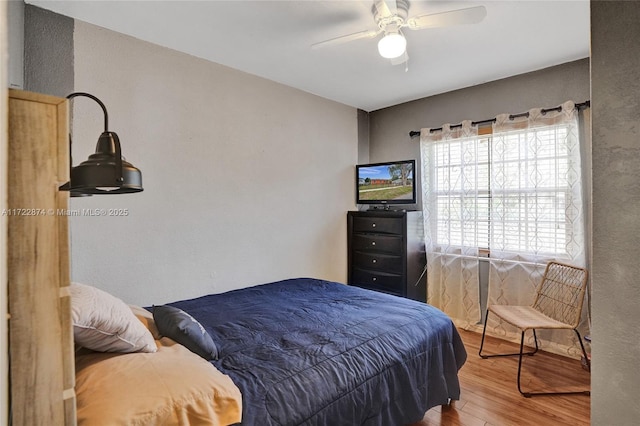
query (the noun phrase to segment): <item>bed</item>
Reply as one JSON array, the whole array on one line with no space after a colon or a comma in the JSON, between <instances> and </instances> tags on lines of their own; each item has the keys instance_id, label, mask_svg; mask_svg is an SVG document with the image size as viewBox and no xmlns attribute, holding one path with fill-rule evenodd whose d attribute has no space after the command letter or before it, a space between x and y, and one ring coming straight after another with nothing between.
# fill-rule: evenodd
<instances>
[{"instance_id":1,"label":"bed","mask_svg":"<svg viewBox=\"0 0 640 426\"><path fill-rule=\"evenodd\" d=\"M187 351L195 359L209 358L210 371L229 379L232 388L217 391L228 406L241 411L241 423L245 425L400 425L420 421L429 408L459 399L460 391L457 373L466 360L466 352L452 321L440 311L424 303L337 283L303 277L170 303L166 305L192 319L215 346L215 350L207 349L206 356ZM81 367L76 374L84 380L84 390L92 388ZM192 424L224 424L229 419ZM80 402L84 396L78 394L79 414L83 412ZM241 401L234 397L234 386L241 395ZM173 340L180 341L180 336L172 335ZM187 371L189 365L179 367ZM100 365L92 360L90 365ZM103 382L101 392L106 392Z\"/></svg>"}]
</instances>

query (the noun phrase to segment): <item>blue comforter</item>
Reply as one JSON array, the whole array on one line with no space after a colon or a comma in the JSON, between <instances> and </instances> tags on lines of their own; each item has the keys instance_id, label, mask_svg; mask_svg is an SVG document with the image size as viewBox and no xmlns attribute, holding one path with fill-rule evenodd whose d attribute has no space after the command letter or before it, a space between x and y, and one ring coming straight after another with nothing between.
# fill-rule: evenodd
<instances>
[{"instance_id":1,"label":"blue comforter","mask_svg":"<svg viewBox=\"0 0 640 426\"><path fill-rule=\"evenodd\" d=\"M243 425L399 425L419 421L427 409L459 398L460 391L457 372L466 360L466 352L455 327L447 316L435 308L420 302L331 282L305 278L287 280L169 304L189 313L202 324L218 346L219 359L211 362L222 372L229 375L243 394Z\"/></svg>"}]
</instances>

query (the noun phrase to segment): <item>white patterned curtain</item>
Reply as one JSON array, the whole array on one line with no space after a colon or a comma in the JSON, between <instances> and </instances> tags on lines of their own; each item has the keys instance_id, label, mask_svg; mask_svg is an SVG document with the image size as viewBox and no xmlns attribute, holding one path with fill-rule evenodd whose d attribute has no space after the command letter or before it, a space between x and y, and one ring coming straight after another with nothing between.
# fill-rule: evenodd
<instances>
[{"instance_id":1,"label":"white patterned curtain","mask_svg":"<svg viewBox=\"0 0 640 426\"><path fill-rule=\"evenodd\" d=\"M493 127L490 180L491 198L489 291L488 304L530 305L534 299L536 290L547 262L553 260L578 266L585 266L585 244L579 133L576 108L572 102L566 102L559 108L546 111L534 109L514 117L506 114L497 116ZM541 331L538 335L542 349L575 357L581 353L575 334L559 331ZM491 314L486 328L488 333L519 342L519 331ZM579 330L584 335L587 330L586 314Z\"/></svg>"},{"instance_id":2,"label":"white patterned curtain","mask_svg":"<svg viewBox=\"0 0 640 426\"><path fill-rule=\"evenodd\" d=\"M440 129L421 129L421 140L423 207L427 261L427 301L447 313L459 327L478 330L480 321L480 304L531 305L547 262L553 260L578 266L586 266L585 224L581 151L577 111L573 102L567 102L557 108L547 110L533 109L524 114L498 116L490 131L485 127L481 133L468 120L457 126L445 125ZM582 352L574 334L559 330L538 332L541 347L549 351L576 357ZM487 333L518 342L520 335L515 328L490 315ZM481 300L479 262L488 262L488 295L486 300ZM579 330L583 336L588 332L587 303ZM528 335L530 345L533 336Z\"/></svg>"},{"instance_id":3,"label":"white patterned curtain","mask_svg":"<svg viewBox=\"0 0 640 426\"><path fill-rule=\"evenodd\" d=\"M487 142L478 138L477 129L469 120L457 126L444 125L441 130L421 129L421 142L423 208L427 262L427 301L450 316L458 327L471 328L480 320L478 247L483 247L478 238L486 237L488 230L486 217L487 195L480 183L488 179L487 148L480 145Z\"/></svg>"}]
</instances>

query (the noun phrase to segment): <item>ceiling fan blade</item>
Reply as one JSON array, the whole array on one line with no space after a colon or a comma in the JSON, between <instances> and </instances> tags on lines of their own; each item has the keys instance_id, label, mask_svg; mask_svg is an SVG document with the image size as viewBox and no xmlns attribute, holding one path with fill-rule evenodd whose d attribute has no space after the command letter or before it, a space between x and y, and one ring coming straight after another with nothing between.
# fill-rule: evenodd
<instances>
[{"instance_id":1,"label":"ceiling fan blade","mask_svg":"<svg viewBox=\"0 0 640 426\"><path fill-rule=\"evenodd\" d=\"M312 49L316 49L333 45L337 45L351 41L366 38L373 38L380 34L383 30L378 29L376 30L367 30L326 40L311 45Z\"/></svg>"},{"instance_id":2,"label":"ceiling fan blade","mask_svg":"<svg viewBox=\"0 0 640 426\"><path fill-rule=\"evenodd\" d=\"M438 13L421 15L408 19L404 26L412 30L418 30L428 28L434 28L466 24L473 24L481 22L487 14L485 6L478 6L474 7Z\"/></svg>"}]
</instances>

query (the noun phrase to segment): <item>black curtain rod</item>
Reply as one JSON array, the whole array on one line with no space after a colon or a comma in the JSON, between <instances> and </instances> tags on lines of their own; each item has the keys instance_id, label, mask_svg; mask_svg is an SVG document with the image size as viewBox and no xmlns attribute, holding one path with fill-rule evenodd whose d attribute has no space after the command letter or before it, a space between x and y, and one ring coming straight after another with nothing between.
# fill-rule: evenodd
<instances>
[{"instance_id":1,"label":"black curtain rod","mask_svg":"<svg viewBox=\"0 0 640 426\"><path fill-rule=\"evenodd\" d=\"M482 124L494 123L496 121L496 118L477 121L473 121L470 125L474 126ZM575 108L579 110L591 107L590 106L590 102L588 99L587 101L580 103L575 104ZM557 106L559 107L545 109L541 109L541 112L544 116L547 112L556 111L561 111L563 106ZM529 116L529 112L524 112L526 113L513 114L508 117L512 120L516 118ZM410 131L408 135L412 138L418 136L422 133L419 131ZM462 123L458 124L452 125L449 127L452 129L462 127ZM442 131L442 127L430 129L430 132Z\"/></svg>"}]
</instances>

